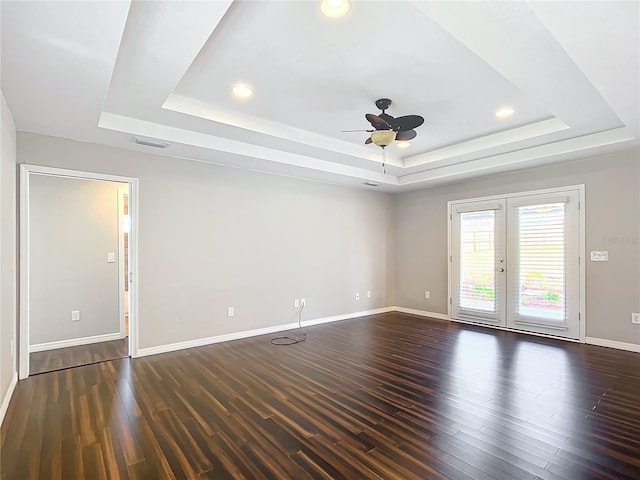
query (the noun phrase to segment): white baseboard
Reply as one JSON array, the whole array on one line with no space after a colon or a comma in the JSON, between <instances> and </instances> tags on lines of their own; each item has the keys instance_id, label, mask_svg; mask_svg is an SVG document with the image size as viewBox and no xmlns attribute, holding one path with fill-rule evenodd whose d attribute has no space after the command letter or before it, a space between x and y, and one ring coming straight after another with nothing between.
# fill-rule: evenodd
<instances>
[{"instance_id":1,"label":"white baseboard","mask_svg":"<svg viewBox=\"0 0 640 480\"><path fill-rule=\"evenodd\" d=\"M275 326L209 337L153 347L143 348L138 349L136 357L141 357L202 346L234 340L284 331L298 328L298 323L283 324ZM346 314L303 321L302 323L303 327L349 319L370 315L385 313L393 311L393 307L386 307L377 309Z\"/></svg>"},{"instance_id":2,"label":"white baseboard","mask_svg":"<svg viewBox=\"0 0 640 480\"><path fill-rule=\"evenodd\" d=\"M629 343L598 338L596 337L586 337L586 343L593 345L606 347L629 351L633 352L640 353L640 344Z\"/></svg>"},{"instance_id":3,"label":"white baseboard","mask_svg":"<svg viewBox=\"0 0 640 480\"><path fill-rule=\"evenodd\" d=\"M446 314L431 312L421 310L413 309L402 307L395 306L390 308L394 311L427 317L444 320L451 320L449 316Z\"/></svg>"},{"instance_id":4,"label":"white baseboard","mask_svg":"<svg viewBox=\"0 0 640 480\"><path fill-rule=\"evenodd\" d=\"M29 347L29 353L39 352L49 350L96 343L117 340L124 338L119 331L114 333L87 337L64 340L31 345Z\"/></svg>"},{"instance_id":5,"label":"white baseboard","mask_svg":"<svg viewBox=\"0 0 640 480\"><path fill-rule=\"evenodd\" d=\"M13 393L18 381L18 376L17 372L14 372L11 381L0 406L0 426L3 421L9 405Z\"/></svg>"},{"instance_id":6,"label":"white baseboard","mask_svg":"<svg viewBox=\"0 0 640 480\"><path fill-rule=\"evenodd\" d=\"M278 332L297 328L299 324L295 323L284 324L263 328L203 338L152 347L138 349L136 357L140 357L164 353L218 343ZM398 312L444 320L453 320L445 314L401 307L393 306L370 310L303 321L301 325L305 327L366 316L390 312ZM636 352L640 352L640 345L590 337L586 337L586 343ZM523 332L504 328L498 328L502 330L514 331L518 333ZM536 336L551 337L548 335L531 333ZM477 325L472 322L459 322ZM575 342L578 340L563 339Z\"/></svg>"},{"instance_id":7,"label":"white baseboard","mask_svg":"<svg viewBox=\"0 0 640 480\"><path fill-rule=\"evenodd\" d=\"M303 326L310 326L344 320L362 317L365 316L386 313L394 311L394 307L385 307L371 310L356 312L340 315L310 320L302 322Z\"/></svg>"}]
</instances>

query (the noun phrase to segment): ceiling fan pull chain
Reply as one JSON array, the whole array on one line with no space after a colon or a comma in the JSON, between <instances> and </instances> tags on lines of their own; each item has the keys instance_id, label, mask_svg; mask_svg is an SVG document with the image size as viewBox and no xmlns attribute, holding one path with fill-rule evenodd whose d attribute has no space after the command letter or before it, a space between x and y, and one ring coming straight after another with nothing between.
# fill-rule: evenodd
<instances>
[{"instance_id":1,"label":"ceiling fan pull chain","mask_svg":"<svg viewBox=\"0 0 640 480\"><path fill-rule=\"evenodd\" d=\"M383 174L386 174L386 154L385 147L382 147L383 156L382 165L383 170Z\"/></svg>"}]
</instances>

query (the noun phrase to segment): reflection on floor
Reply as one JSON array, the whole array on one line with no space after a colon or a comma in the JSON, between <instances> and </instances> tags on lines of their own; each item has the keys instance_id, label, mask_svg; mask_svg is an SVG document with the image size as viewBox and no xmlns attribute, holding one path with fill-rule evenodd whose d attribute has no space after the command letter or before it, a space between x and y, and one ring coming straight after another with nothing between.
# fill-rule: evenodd
<instances>
[{"instance_id":1,"label":"reflection on floor","mask_svg":"<svg viewBox=\"0 0 640 480\"><path fill-rule=\"evenodd\" d=\"M30 375L41 373L48 372L62 369L122 358L128 356L128 336L123 339L86 345L77 346L32 353L30 355Z\"/></svg>"},{"instance_id":2,"label":"reflection on floor","mask_svg":"<svg viewBox=\"0 0 640 480\"><path fill-rule=\"evenodd\" d=\"M307 327L308 341L287 347L271 345L272 334L138 358L133 361L126 359L29 377L17 384L0 431L1 479L8 479L257 479L548 480L640 480L640 354L459 324L392 312L378 315Z\"/></svg>"}]
</instances>

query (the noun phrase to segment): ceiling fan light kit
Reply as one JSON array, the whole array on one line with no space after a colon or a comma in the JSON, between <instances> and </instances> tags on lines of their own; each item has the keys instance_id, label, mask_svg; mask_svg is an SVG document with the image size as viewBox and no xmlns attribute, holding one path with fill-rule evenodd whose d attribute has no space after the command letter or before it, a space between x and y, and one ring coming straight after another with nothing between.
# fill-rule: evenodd
<instances>
[{"instance_id":1,"label":"ceiling fan light kit","mask_svg":"<svg viewBox=\"0 0 640 480\"><path fill-rule=\"evenodd\" d=\"M376 130L371 135L371 139L374 144L383 148L391 144L396 138L396 132L392 130Z\"/></svg>"}]
</instances>

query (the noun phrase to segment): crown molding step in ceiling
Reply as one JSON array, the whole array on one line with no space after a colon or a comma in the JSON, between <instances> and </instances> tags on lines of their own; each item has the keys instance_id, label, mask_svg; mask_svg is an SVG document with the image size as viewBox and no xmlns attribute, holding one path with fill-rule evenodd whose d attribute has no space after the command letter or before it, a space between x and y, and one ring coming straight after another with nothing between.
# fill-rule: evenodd
<instances>
[{"instance_id":1,"label":"crown molding step in ceiling","mask_svg":"<svg viewBox=\"0 0 640 480\"><path fill-rule=\"evenodd\" d=\"M15 119L16 129L158 154L364 188L394 192L636 148L640 145L640 2L394 2L394 17L388 17L388 2L322 0L249 2L227 0L212 2L1 2L2 90ZM47 89L41 89L40 79L47 78Z\"/></svg>"}]
</instances>

